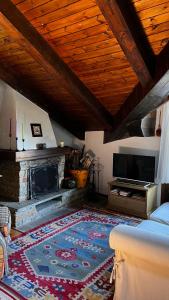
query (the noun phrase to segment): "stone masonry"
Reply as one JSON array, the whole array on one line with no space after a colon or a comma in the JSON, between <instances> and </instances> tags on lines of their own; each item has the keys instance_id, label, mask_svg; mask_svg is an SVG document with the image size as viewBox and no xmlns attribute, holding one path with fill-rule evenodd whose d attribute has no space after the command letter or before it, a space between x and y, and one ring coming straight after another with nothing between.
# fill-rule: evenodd
<instances>
[{"instance_id":1,"label":"stone masonry","mask_svg":"<svg viewBox=\"0 0 169 300\"><path fill-rule=\"evenodd\" d=\"M53 213L57 212L59 208L64 207L71 207L76 204L76 205L80 206L87 198L88 188L78 189L74 188L76 189L66 190L61 190L60 195L59 197L59 191L58 193L58 197L53 198L47 200L31 201L22 202L17 205L13 202L12 203L8 203L8 207L10 208L12 215L12 222L14 227L19 229L20 228L24 225L37 220L51 213L52 212Z\"/></svg>"},{"instance_id":2,"label":"stone masonry","mask_svg":"<svg viewBox=\"0 0 169 300\"><path fill-rule=\"evenodd\" d=\"M59 186L61 186L61 183L64 177L64 173L65 157L66 156L63 155L59 156L41 159L26 161L17 162L7 161L0 161L0 166L1 174L4 176L1 178L0 185L0 196L2 200L8 199L9 201L22 202L28 200L29 200L29 171L31 167L45 166L54 165L58 165L59 182Z\"/></svg>"},{"instance_id":3,"label":"stone masonry","mask_svg":"<svg viewBox=\"0 0 169 300\"><path fill-rule=\"evenodd\" d=\"M58 155L53 157L26 161L17 162L9 161L0 161L0 171L3 176L0 181L0 205L8 206L11 212L12 218L12 225L16 228L21 230L24 225L39 219L49 214L57 212L60 207L67 206L65 207L71 206L76 203L79 206L87 197L88 192L88 188L80 189L75 188L70 190L61 188L61 183L64 177L65 155ZM59 187L59 191L55 193L42 196L38 199L30 199L29 184L30 168L34 167L45 166L49 166L52 165L58 165Z\"/></svg>"}]
</instances>

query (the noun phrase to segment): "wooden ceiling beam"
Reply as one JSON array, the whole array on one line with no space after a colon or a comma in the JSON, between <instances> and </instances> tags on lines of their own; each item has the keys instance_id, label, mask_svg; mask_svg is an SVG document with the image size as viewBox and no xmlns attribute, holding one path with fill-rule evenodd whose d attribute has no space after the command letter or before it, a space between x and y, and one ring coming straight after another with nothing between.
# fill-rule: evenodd
<instances>
[{"instance_id":1,"label":"wooden ceiling beam","mask_svg":"<svg viewBox=\"0 0 169 300\"><path fill-rule=\"evenodd\" d=\"M119 111L115 116L114 125L111 131L105 132L104 139L105 143L115 140L123 138L128 131L127 125L128 126L133 122L134 122L143 118L152 111L168 100L169 92L169 42L162 51L157 57L156 62L156 69L154 79L149 85L144 88L139 84L138 84L125 102L121 107Z\"/></svg>"},{"instance_id":2,"label":"wooden ceiling beam","mask_svg":"<svg viewBox=\"0 0 169 300\"><path fill-rule=\"evenodd\" d=\"M131 1L125 0L96 0L96 1L110 28L117 40L122 49L130 64L137 76L142 86L146 86L152 79L153 64L154 60L154 55L145 35L142 26L132 5Z\"/></svg>"},{"instance_id":3,"label":"wooden ceiling beam","mask_svg":"<svg viewBox=\"0 0 169 300\"><path fill-rule=\"evenodd\" d=\"M0 23L7 31L15 41L21 45L48 73L52 78L56 78L58 83L58 78L61 85L74 97L85 106L88 111L93 114L93 118L94 118L106 129L111 129L113 122L113 117L91 92L61 58L59 56L47 42L38 32L10 0L1 0L0 3Z\"/></svg>"},{"instance_id":4,"label":"wooden ceiling beam","mask_svg":"<svg viewBox=\"0 0 169 300\"><path fill-rule=\"evenodd\" d=\"M15 90L31 101L36 104L44 110L49 113L49 116L58 123L74 135L80 139L84 139L85 128L81 124L77 123L78 124L73 124L72 120L70 120L68 114L65 114L61 113L57 106L54 102L50 105L51 101L52 100L43 93L42 93L34 87L34 83L20 78L11 70L0 63L0 79L2 80Z\"/></svg>"}]
</instances>

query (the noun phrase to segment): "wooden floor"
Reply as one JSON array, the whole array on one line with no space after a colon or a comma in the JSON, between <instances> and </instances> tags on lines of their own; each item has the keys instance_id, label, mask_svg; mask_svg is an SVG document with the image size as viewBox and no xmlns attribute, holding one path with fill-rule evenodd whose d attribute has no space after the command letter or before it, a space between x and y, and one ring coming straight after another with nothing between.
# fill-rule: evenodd
<instances>
[{"instance_id":1,"label":"wooden floor","mask_svg":"<svg viewBox=\"0 0 169 300\"><path fill-rule=\"evenodd\" d=\"M11 229L11 234L10 232L11 238L13 238L19 235L20 233L21 235L21 232L15 229Z\"/></svg>"}]
</instances>

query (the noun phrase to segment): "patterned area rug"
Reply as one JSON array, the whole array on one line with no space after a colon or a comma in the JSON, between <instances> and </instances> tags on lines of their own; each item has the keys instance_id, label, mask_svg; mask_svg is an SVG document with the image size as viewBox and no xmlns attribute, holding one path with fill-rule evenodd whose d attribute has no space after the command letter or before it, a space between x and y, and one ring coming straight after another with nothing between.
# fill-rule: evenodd
<instances>
[{"instance_id":1,"label":"patterned area rug","mask_svg":"<svg viewBox=\"0 0 169 300\"><path fill-rule=\"evenodd\" d=\"M9 297L11 292L14 292L17 297L13 299L46 300L99 300L112 299L113 293L113 285L109 283L109 280L112 269L113 261L113 251L109 247L108 240L111 229L118 224L129 224L134 226L138 224L139 220L132 217L127 217L117 214L110 215L92 210L83 209L52 221L27 233L22 234L11 242L9 249L10 254L9 258L10 274L4 278L2 282L4 289Z\"/></svg>"},{"instance_id":2,"label":"patterned area rug","mask_svg":"<svg viewBox=\"0 0 169 300\"><path fill-rule=\"evenodd\" d=\"M20 300L24 298L17 297L17 296L16 294L11 292L8 288L8 291L7 288L2 286L1 284L0 289L0 300Z\"/></svg>"}]
</instances>

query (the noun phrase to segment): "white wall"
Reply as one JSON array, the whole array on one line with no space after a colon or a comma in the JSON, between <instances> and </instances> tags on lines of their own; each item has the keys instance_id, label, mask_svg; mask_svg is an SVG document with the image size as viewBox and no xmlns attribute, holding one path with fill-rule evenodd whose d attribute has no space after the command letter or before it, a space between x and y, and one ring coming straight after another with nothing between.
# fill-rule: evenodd
<instances>
[{"instance_id":1,"label":"white wall","mask_svg":"<svg viewBox=\"0 0 169 300\"><path fill-rule=\"evenodd\" d=\"M80 149L84 146L85 142L85 140L81 140L75 137L74 136L73 143L73 147L78 148L79 146Z\"/></svg>"},{"instance_id":2,"label":"white wall","mask_svg":"<svg viewBox=\"0 0 169 300\"><path fill-rule=\"evenodd\" d=\"M102 168L100 175L100 190L99 188L100 193L107 194L107 183L113 179L112 175L113 165L113 161L112 159L113 153L119 153L117 152L126 153L132 153L149 155L154 154L158 156L158 153L160 145L160 138L156 137L134 137L116 141L111 143L103 144L103 139L104 133L101 131L94 131L92 132L86 132L85 138L85 142L86 150L90 149L94 152L100 163ZM97 181L96 184L97 186Z\"/></svg>"},{"instance_id":3,"label":"white wall","mask_svg":"<svg viewBox=\"0 0 169 300\"><path fill-rule=\"evenodd\" d=\"M36 149L36 143L46 143L46 147L55 147L60 144L60 141L64 141L65 146L77 147L81 148L84 143L58 124L56 121L50 120L49 116L46 112L13 89L1 80L0 83L0 149L9 149L10 147L9 131L10 125L10 118L12 123L12 129L11 148L15 150L16 148L16 135L18 138L18 149L21 150L23 146L22 141L22 124L23 124L25 144L24 147L27 150L32 149ZM41 123L43 137L32 137L31 127L30 124L33 123Z\"/></svg>"},{"instance_id":4,"label":"white wall","mask_svg":"<svg viewBox=\"0 0 169 300\"><path fill-rule=\"evenodd\" d=\"M25 142L25 150L36 149L36 143L46 143L47 147L55 147L57 146L55 137L48 114L36 105L17 92L6 84L0 80L0 149L10 149L10 140L9 136L10 120L11 118L12 132L11 145L11 149L16 149L16 137L18 137L18 149L21 150L22 148L22 123L23 125L24 136ZM41 123L43 137L32 137L31 127L30 124L33 123Z\"/></svg>"},{"instance_id":5,"label":"white wall","mask_svg":"<svg viewBox=\"0 0 169 300\"><path fill-rule=\"evenodd\" d=\"M9 136L10 126L10 118L11 120L11 127L12 131L11 144L11 149L15 149L16 141L15 139L16 135L16 104L14 100L13 90L7 85L1 81L0 82L0 148L3 149L10 149L10 140Z\"/></svg>"},{"instance_id":6,"label":"white wall","mask_svg":"<svg viewBox=\"0 0 169 300\"><path fill-rule=\"evenodd\" d=\"M65 146L71 146L73 145L73 141L74 137L72 134L62 127L56 122L53 120L51 120L52 127L54 132L55 137L58 145L60 145L60 142L63 141Z\"/></svg>"},{"instance_id":7,"label":"white wall","mask_svg":"<svg viewBox=\"0 0 169 300\"><path fill-rule=\"evenodd\" d=\"M72 134L61 126L56 122L52 120L51 121L51 122L55 136L58 146L59 144L60 146L60 142L63 141L65 146L68 146L78 148L83 146L84 142L83 140L80 140L77 138Z\"/></svg>"},{"instance_id":8,"label":"white wall","mask_svg":"<svg viewBox=\"0 0 169 300\"><path fill-rule=\"evenodd\" d=\"M25 142L25 148L26 150L31 149L36 149L36 144L39 143L46 143L46 147L48 148L52 147L56 147L57 145L55 137L48 113L47 113L39 107L30 101L20 94L13 90L14 96L16 103L16 115L17 123L16 127L17 127L16 133L18 138L18 149L22 149L22 123L23 125L24 136ZM33 137L32 134L30 123L39 123L41 124L42 132L43 137Z\"/></svg>"}]
</instances>

